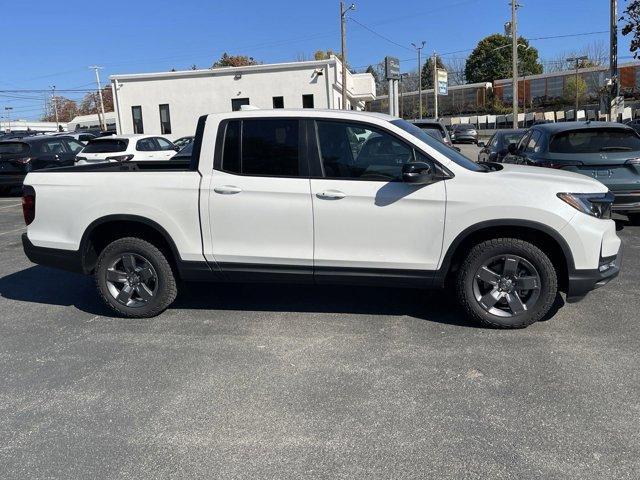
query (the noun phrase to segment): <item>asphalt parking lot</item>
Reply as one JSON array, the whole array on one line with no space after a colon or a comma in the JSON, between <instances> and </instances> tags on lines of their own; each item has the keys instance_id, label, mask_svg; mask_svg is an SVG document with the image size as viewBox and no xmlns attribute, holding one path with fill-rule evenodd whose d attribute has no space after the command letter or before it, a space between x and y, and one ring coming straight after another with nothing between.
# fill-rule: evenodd
<instances>
[{"instance_id":1,"label":"asphalt parking lot","mask_svg":"<svg viewBox=\"0 0 640 480\"><path fill-rule=\"evenodd\" d=\"M621 277L577 304L561 305L553 318L519 331L488 330L467 322L447 292L341 287L203 285L190 287L167 312L154 319L128 320L112 317L99 301L90 278L33 265L24 257L19 237L24 230L18 197L1 197L0 208L0 478L367 478L638 478L640 466L640 228L618 222L626 253ZM472 156L475 147L464 147L463 151Z\"/></svg>"}]
</instances>

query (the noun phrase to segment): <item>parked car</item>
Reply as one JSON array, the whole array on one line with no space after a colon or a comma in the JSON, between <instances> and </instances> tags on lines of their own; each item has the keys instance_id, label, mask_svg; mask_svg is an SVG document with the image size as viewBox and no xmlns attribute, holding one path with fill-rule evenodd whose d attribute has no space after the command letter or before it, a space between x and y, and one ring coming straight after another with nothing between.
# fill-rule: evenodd
<instances>
[{"instance_id":1,"label":"parked car","mask_svg":"<svg viewBox=\"0 0 640 480\"><path fill-rule=\"evenodd\" d=\"M61 133L55 133L54 136L66 136L75 139L84 145L86 145L89 140L96 138L96 135L90 133L82 132L65 132Z\"/></svg>"},{"instance_id":2,"label":"parked car","mask_svg":"<svg viewBox=\"0 0 640 480\"><path fill-rule=\"evenodd\" d=\"M510 153L502 161L509 163L547 167L578 173L597 179L610 189L615 196L613 207L615 211L628 215L631 223L640 224L640 136L630 127L618 123L586 121L588 122L568 122L540 125L531 128L518 144L510 146Z\"/></svg>"},{"instance_id":3,"label":"parked car","mask_svg":"<svg viewBox=\"0 0 640 480\"><path fill-rule=\"evenodd\" d=\"M81 165L86 164L106 162L143 161L148 161L167 160L175 155L178 148L171 142L163 137L150 135L115 135L91 139L88 143L76 158L76 164Z\"/></svg>"},{"instance_id":4,"label":"parked car","mask_svg":"<svg viewBox=\"0 0 640 480\"><path fill-rule=\"evenodd\" d=\"M178 139L173 142L175 146L180 148L181 149L192 143L194 139L194 136L186 136Z\"/></svg>"},{"instance_id":5,"label":"parked car","mask_svg":"<svg viewBox=\"0 0 640 480\"><path fill-rule=\"evenodd\" d=\"M193 152L193 142L189 143L176 153L171 159L172 162L181 161L191 161L192 156Z\"/></svg>"},{"instance_id":6,"label":"parked car","mask_svg":"<svg viewBox=\"0 0 640 480\"><path fill-rule=\"evenodd\" d=\"M461 306L473 318L487 325L509 328L526 326L544 317L550 310L561 287L572 302L618 275L620 240L609 214L612 197L603 184L587 177L564 171L500 164L477 164L406 121L387 115L352 111L274 110L205 115L199 119L192 162L141 162L78 166L28 174L23 201L27 232L22 236L25 253L34 262L94 275L99 295L119 316L147 317L159 314L176 299L178 280L357 284L439 288L454 283ZM354 131L369 133L363 143Z\"/></svg>"},{"instance_id":7,"label":"parked car","mask_svg":"<svg viewBox=\"0 0 640 480\"><path fill-rule=\"evenodd\" d=\"M445 127L438 120L432 119L417 119L410 122L415 125L438 140L450 146L453 146L449 133Z\"/></svg>"},{"instance_id":8,"label":"parked car","mask_svg":"<svg viewBox=\"0 0 640 480\"><path fill-rule=\"evenodd\" d=\"M493 134L487 143L482 142L478 142L478 145L481 149L478 154L478 162L501 162L504 157L508 154L508 146L513 143L517 144L520 140L526 131L526 129L510 129L508 130L500 130Z\"/></svg>"},{"instance_id":9,"label":"parked car","mask_svg":"<svg viewBox=\"0 0 640 480\"><path fill-rule=\"evenodd\" d=\"M21 186L28 172L46 168L74 165L75 154L82 149L83 145L71 137L54 137L39 135L0 141L0 192L6 193L15 187Z\"/></svg>"},{"instance_id":10,"label":"parked car","mask_svg":"<svg viewBox=\"0 0 640 480\"><path fill-rule=\"evenodd\" d=\"M457 124L452 126L452 131L451 138L454 143L477 143L478 139L478 133L475 125L469 124Z\"/></svg>"}]
</instances>

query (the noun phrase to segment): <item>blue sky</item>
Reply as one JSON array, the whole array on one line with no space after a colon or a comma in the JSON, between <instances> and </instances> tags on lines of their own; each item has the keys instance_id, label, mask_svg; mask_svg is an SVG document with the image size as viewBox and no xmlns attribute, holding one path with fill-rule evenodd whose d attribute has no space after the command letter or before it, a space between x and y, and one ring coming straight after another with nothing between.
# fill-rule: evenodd
<instances>
[{"instance_id":1,"label":"blue sky","mask_svg":"<svg viewBox=\"0 0 640 480\"><path fill-rule=\"evenodd\" d=\"M60 89L92 88L94 77L88 66L95 64L104 65L101 75L104 84L113 73L131 73L188 69L192 64L206 68L224 52L250 55L265 63L292 61L304 55L310 57L316 49L340 49L338 2L334 0L209 0L112 0L93 2L70 0L59 1L37 0L4 2L2 33L3 42L0 90L31 89L46 89L53 85ZM473 48L479 39L489 34L503 31L503 23L511 17L508 0L355 0L357 8L350 16L393 42L388 41L353 22L348 23L348 58L351 65L361 67L378 62L386 55L394 55L402 59L401 70L406 71L416 68L410 43L426 40L425 52L454 52ZM609 0L523 0L524 7L519 10L519 34L529 38L609 30ZM587 36L532 41L544 61L597 40L608 46L608 33ZM43 93L16 93L0 92L0 112L5 105L14 107L13 118L37 119L41 114ZM629 60L628 38L621 37L619 53L621 63ZM464 57L467 53L459 52L447 57ZM72 93L69 98L79 99L83 93Z\"/></svg>"}]
</instances>

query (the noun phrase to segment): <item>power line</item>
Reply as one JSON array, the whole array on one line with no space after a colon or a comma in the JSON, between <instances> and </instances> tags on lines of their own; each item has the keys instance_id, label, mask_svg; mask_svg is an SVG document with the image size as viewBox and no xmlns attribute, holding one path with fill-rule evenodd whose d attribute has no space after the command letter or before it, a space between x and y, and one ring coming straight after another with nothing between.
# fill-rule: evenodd
<instances>
[{"instance_id":1,"label":"power line","mask_svg":"<svg viewBox=\"0 0 640 480\"><path fill-rule=\"evenodd\" d=\"M367 26L362 23L351 17L350 16L349 20L354 22L375 35L392 44L409 51L413 51L410 48L404 45L398 43L379 33Z\"/></svg>"}]
</instances>

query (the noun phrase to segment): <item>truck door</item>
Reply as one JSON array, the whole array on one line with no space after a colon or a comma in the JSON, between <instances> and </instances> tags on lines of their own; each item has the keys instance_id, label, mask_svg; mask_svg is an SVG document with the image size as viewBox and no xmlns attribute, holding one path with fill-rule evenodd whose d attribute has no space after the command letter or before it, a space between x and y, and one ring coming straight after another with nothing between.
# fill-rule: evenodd
<instances>
[{"instance_id":1,"label":"truck door","mask_svg":"<svg viewBox=\"0 0 640 480\"><path fill-rule=\"evenodd\" d=\"M223 136L221 148L215 162L209 190L209 207L212 255L226 277L231 280L273 279L312 282L313 250L313 218L310 188L301 124L298 119L287 118L229 120L222 123L219 132Z\"/></svg>"}]
</instances>

